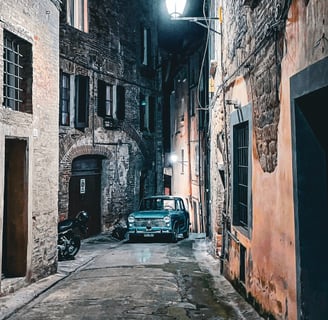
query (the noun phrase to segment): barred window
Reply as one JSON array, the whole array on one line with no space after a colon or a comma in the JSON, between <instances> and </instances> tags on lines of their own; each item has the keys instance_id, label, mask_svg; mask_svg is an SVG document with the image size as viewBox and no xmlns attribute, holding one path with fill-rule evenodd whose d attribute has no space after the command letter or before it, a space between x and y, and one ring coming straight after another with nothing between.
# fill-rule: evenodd
<instances>
[{"instance_id":1,"label":"barred window","mask_svg":"<svg viewBox=\"0 0 328 320\"><path fill-rule=\"evenodd\" d=\"M241 227L241 231L247 236L251 237L252 225L252 166L251 159L252 131L252 106L249 104L231 113L230 121L232 149L232 188L233 218L232 222L234 226Z\"/></svg>"},{"instance_id":2,"label":"barred window","mask_svg":"<svg viewBox=\"0 0 328 320\"><path fill-rule=\"evenodd\" d=\"M3 82L3 103L4 107L23 112L32 113L32 46L26 41L5 30L4 35L4 42L3 61L4 65Z\"/></svg>"},{"instance_id":3,"label":"barred window","mask_svg":"<svg viewBox=\"0 0 328 320\"><path fill-rule=\"evenodd\" d=\"M234 143L235 149L234 151L235 155L234 159L235 159L234 165L235 169L235 198L239 221L239 224L247 228L248 224L248 151L249 143L248 122L244 122L234 127Z\"/></svg>"}]
</instances>

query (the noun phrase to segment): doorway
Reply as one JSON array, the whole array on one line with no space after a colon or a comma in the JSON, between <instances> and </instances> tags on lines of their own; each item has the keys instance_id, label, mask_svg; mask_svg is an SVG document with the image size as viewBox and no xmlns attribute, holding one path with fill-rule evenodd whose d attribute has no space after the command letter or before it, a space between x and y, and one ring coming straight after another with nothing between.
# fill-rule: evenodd
<instances>
[{"instance_id":1,"label":"doorway","mask_svg":"<svg viewBox=\"0 0 328 320\"><path fill-rule=\"evenodd\" d=\"M193 221L193 232L198 233L199 233L198 220L198 206L196 201L193 201L193 210L194 214Z\"/></svg>"},{"instance_id":2,"label":"doorway","mask_svg":"<svg viewBox=\"0 0 328 320\"><path fill-rule=\"evenodd\" d=\"M309 69L299 74L297 78L291 81L294 93L298 91L304 93L292 101L294 121L293 149L294 157L293 161L295 218L296 226L296 257L298 265L298 305L299 319L320 319L323 314L328 315L328 283L326 277L328 263L325 257L326 228L328 221L328 127L325 115L328 107L328 78L324 87L320 83L324 78L320 72L328 67L328 58L324 68L322 64L316 72L317 66L313 66ZM298 87L293 87L298 79L303 84ZM309 86L314 87L309 92Z\"/></svg>"},{"instance_id":3,"label":"doorway","mask_svg":"<svg viewBox=\"0 0 328 320\"><path fill-rule=\"evenodd\" d=\"M82 156L75 159L72 164L72 174L69 185L69 211L68 218L74 218L80 210L84 210L89 214L88 229L87 237L99 234L101 230L101 208L100 203L101 197L100 193L101 185L102 157L96 156Z\"/></svg>"},{"instance_id":4,"label":"doorway","mask_svg":"<svg viewBox=\"0 0 328 320\"><path fill-rule=\"evenodd\" d=\"M4 201L3 224L2 242L3 246L2 251L2 277L22 277L26 275L28 228L28 187L27 154L27 141L18 139L5 139L5 169L4 192Z\"/></svg>"}]
</instances>

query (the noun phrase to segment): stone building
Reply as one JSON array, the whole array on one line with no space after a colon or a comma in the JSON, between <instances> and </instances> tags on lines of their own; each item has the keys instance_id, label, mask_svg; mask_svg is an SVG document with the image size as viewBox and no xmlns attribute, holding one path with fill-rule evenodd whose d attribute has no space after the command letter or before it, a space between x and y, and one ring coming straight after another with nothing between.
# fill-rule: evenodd
<instances>
[{"instance_id":1,"label":"stone building","mask_svg":"<svg viewBox=\"0 0 328 320\"><path fill-rule=\"evenodd\" d=\"M75 216L79 210L85 210L90 214L89 235L112 230L114 226L125 223L126 216L137 207L142 196L163 192L162 124L161 77L161 59L158 51L157 18L159 13L157 1L118 1L114 0L106 1L85 0L81 1L65 0L62 4L60 31L60 95L59 126L59 211L60 219Z\"/></svg>"},{"instance_id":2,"label":"stone building","mask_svg":"<svg viewBox=\"0 0 328 320\"><path fill-rule=\"evenodd\" d=\"M20 0L0 2L0 108L0 261L1 277L0 284L1 290L0 295L4 295L50 274L56 272L57 260L58 174L58 115L59 93L58 87L59 79L59 1L53 0L40 1Z\"/></svg>"},{"instance_id":3,"label":"stone building","mask_svg":"<svg viewBox=\"0 0 328 320\"><path fill-rule=\"evenodd\" d=\"M227 1L208 1L212 15L222 12L222 20L212 24L222 35L215 35L210 58L217 67L212 76L215 90L211 102L211 212L212 216L213 243L222 260L222 271L226 276L262 314L271 319L323 319L328 317L328 287L326 277L327 261L324 257L325 229L328 217L327 163L328 135L324 113L327 106L328 89L328 46L327 1L277 0L269 2L249 0Z\"/></svg>"},{"instance_id":4,"label":"stone building","mask_svg":"<svg viewBox=\"0 0 328 320\"><path fill-rule=\"evenodd\" d=\"M190 215L190 232L207 233L209 224L207 205L208 201L208 193L206 188L207 178L206 164L208 160L207 147L208 112L208 56L205 44L207 34L205 29L195 24L190 26L184 21L172 21L164 7L161 25L161 35L170 39L168 42L164 40L160 43L164 62L163 75L164 109L168 111L164 120L166 139L164 139L165 157L165 183L167 193L182 196ZM193 16L197 15L201 12L202 2L195 2L185 9L185 14Z\"/></svg>"},{"instance_id":5,"label":"stone building","mask_svg":"<svg viewBox=\"0 0 328 320\"><path fill-rule=\"evenodd\" d=\"M183 196L189 212L191 224L190 230L197 233L199 232L203 233L207 231L207 225L206 206L203 206L205 199L205 172L204 163L206 163L204 149L206 135L205 130L207 124L205 116L205 94L204 85L207 79L201 79L202 83L199 87L199 77L200 63L204 54L204 47L186 56L187 58L179 62L178 67L172 77L173 87L170 93L170 101L169 105L170 113L170 151L167 157L167 171L170 172L171 181L170 190L171 194Z\"/></svg>"}]
</instances>

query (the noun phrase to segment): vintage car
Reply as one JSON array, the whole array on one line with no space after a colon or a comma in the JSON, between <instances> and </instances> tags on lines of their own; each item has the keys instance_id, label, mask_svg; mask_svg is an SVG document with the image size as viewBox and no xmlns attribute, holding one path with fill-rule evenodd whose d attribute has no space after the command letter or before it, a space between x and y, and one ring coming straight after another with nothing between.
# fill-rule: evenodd
<instances>
[{"instance_id":1,"label":"vintage car","mask_svg":"<svg viewBox=\"0 0 328 320\"><path fill-rule=\"evenodd\" d=\"M181 233L185 239L189 236L190 218L189 213L186 209L182 198L177 196L157 195L143 198L140 204L139 210L132 213L128 216L128 232L129 240L132 241L139 239L165 237L174 242L178 242L178 237Z\"/></svg>"}]
</instances>

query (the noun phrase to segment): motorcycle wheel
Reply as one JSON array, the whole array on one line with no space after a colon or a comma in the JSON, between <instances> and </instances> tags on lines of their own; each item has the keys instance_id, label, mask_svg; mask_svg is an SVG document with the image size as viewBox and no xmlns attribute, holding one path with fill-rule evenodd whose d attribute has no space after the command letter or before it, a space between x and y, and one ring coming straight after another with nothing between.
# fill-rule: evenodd
<instances>
[{"instance_id":1,"label":"motorcycle wheel","mask_svg":"<svg viewBox=\"0 0 328 320\"><path fill-rule=\"evenodd\" d=\"M81 242L81 240L79 236L73 236L70 240L70 242L67 249L67 256L72 258L73 257L77 254L80 248Z\"/></svg>"}]
</instances>

